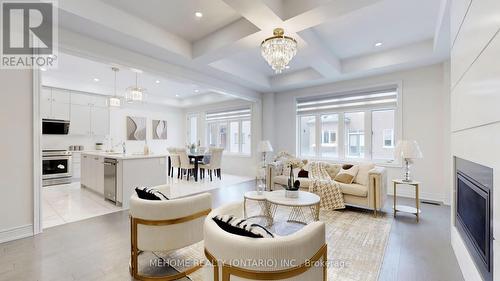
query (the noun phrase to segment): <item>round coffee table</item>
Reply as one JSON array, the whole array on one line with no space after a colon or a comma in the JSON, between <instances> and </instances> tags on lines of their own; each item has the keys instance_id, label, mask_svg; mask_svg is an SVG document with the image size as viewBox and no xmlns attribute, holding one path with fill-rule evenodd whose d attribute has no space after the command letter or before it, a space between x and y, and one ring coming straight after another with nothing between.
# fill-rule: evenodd
<instances>
[{"instance_id":1,"label":"round coffee table","mask_svg":"<svg viewBox=\"0 0 500 281\"><path fill-rule=\"evenodd\" d=\"M269 213L269 208L268 203L266 198L266 194L270 192L262 192L260 193L256 191L249 191L244 194L244 202L243 206L244 216L246 219L259 218L264 218L267 220L268 226L272 225L272 221L271 217ZM259 213L259 214L247 217L248 214L247 209L247 201L248 201L251 200L257 202L260 208Z\"/></svg>"},{"instance_id":2,"label":"round coffee table","mask_svg":"<svg viewBox=\"0 0 500 281\"><path fill-rule=\"evenodd\" d=\"M277 191L268 192L264 195L268 203L268 210L270 219L274 220L275 215L279 205L282 206L292 208L289 216L287 222L291 222L303 224L307 224L309 220L319 221L320 199L318 195L308 192L302 191L298 191L298 198L289 198L285 196L285 190L279 190Z\"/></svg>"}]
</instances>

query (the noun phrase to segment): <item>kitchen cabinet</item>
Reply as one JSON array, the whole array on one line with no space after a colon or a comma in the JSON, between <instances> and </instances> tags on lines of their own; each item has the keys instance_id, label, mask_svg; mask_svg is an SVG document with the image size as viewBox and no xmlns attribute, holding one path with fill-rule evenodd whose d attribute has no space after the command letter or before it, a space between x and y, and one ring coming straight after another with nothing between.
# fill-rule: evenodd
<instances>
[{"instance_id":1,"label":"kitchen cabinet","mask_svg":"<svg viewBox=\"0 0 500 281\"><path fill-rule=\"evenodd\" d=\"M109 111L107 108L99 107L95 106L91 108L91 129L92 135L103 136L109 134Z\"/></svg>"},{"instance_id":2,"label":"kitchen cabinet","mask_svg":"<svg viewBox=\"0 0 500 281\"><path fill-rule=\"evenodd\" d=\"M79 152L73 152L72 155L72 177L75 181L76 180L80 179L81 175L81 153Z\"/></svg>"},{"instance_id":3,"label":"kitchen cabinet","mask_svg":"<svg viewBox=\"0 0 500 281\"><path fill-rule=\"evenodd\" d=\"M89 105L77 105L71 104L71 112L70 125L69 134L74 135L91 135L91 111Z\"/></svg>"},{"instance_id":4,"label":"kitchen cabinet","mask_svg":"<svg viewBox=\"0 0 500 281\"><path fill-rule=\"evenodd\" d=\"M43 119L47 119L70 120L70 93L65 90L43 87L41 92L40 101L40 114Z\"/></svg>"},{"instance_id":5,"label":"kitchen cabinet","mask_svg":"<svg viewBox=\"0 0 500 281\"><path fill-rule=\"evenodd\" d=\"M102 156L91 155L83 154L81 160L81 184L87 188L95 192L100 194L104 194L104 157Z\"/></svg>"}]
</instances>

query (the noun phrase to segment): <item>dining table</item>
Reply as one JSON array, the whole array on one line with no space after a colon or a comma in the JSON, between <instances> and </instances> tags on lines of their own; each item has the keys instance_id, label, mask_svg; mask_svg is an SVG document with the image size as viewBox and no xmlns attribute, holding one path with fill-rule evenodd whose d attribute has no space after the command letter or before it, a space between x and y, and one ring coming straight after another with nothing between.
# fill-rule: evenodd
<instances>
[{"instance_id":1,"label":"dining table","mask_svg":"<svg viewBox=\"0 0 500 281\"><path fill-rule=\"evenodd\" d=\"M194 164L194 178L196 182L197 182L199 174L199 162L204 159L204 157L208 154L202 153L188 153L188 157L193 164ZM170 178L171 174L171 159L169 155L168 157L168 175Z\"/></svg>"}]
</instances>

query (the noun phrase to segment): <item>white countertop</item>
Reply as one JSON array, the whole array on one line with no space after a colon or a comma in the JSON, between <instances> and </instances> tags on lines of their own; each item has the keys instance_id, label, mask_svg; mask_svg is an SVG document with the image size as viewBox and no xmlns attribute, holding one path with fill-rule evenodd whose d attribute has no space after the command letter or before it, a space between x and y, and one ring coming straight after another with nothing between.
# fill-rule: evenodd
<instances>
[{"instance_id":1,"label":"white countertop","mask_svg":"<svg viewBox=\"0 0 500 281\"><path fill-rule=\"evenodd\" d=\"M91 152L87 151L83 151L81 155L88 155L101 156L106 158L110 158L119 160L134 159L139 159L158 158L168 157L168 154L157 154L151 153L147 155L136 153L138 154L132 153L128 154L116 153L109 153L102 151L95 151Z\"/></svg>"}]
</instances>

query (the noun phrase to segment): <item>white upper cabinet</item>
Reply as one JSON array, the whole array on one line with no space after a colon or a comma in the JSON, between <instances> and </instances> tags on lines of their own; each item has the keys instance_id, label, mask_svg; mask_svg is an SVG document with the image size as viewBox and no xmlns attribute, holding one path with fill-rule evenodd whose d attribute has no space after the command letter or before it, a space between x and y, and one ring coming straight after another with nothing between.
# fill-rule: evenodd
<instances>
[{"instance_id":1,"label":"white upper cabinet","mask_svg":"<svg viewBox=\"0 0 500 281\"><path fill-rule=\"evenodd\" d=\"M93 98L92 105L96 107L102 107L107 108L107 102L106 97L102 96L94 96Z\"/></svg>"},{"instance_id":2,"label":"white upper cabinet","mask_svg":"<svg viewBox=\"0 0 500 281\"><path fill-rule=\"evenodd\" d=\"M70 127L69 134L74 135L91 135L91 118L90 113L91 115L90 107L87 105L81 105L71 104L71 112Z\"/></svg>"},{"instance_id":3,"label":"white upper cabinet","mask_svg":"<svg viewBox=\"0 0 500 281\"><path fill-rule=\"evenodd\" d=\"M70 95L68 91L64 90L48 88L43 87L41 92L40 107L40 114L43 119L49 119L70 120Z\"/></svg>"},{"instance_id":4,"label":"white upper cabinet","mask_svg":"<svg viewBox=\"0 0 500 281\"><path fill-rule=\"evenodd\" d=\"M92 133L93 135L104 136L108 134L109 134L109 110L105 107L100 107L94 106L91 110L91 125Z\"/></svg>"},{"instance_id":5,"label":"white upper cabinet","mask_svg":"<svg viewBox=\"0 0 500 281\"><path fill-rule=\"evenodd\" d=\"M92 102L92 96L86 94L74 92L71 95L71 104L76 105L81 105L90 106Z\"/></svg>"}]
</instances>

